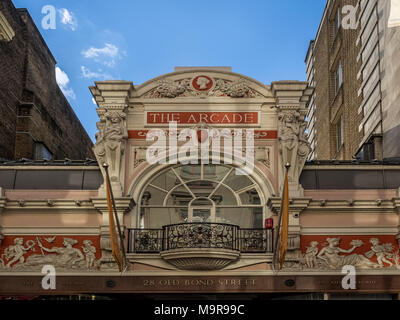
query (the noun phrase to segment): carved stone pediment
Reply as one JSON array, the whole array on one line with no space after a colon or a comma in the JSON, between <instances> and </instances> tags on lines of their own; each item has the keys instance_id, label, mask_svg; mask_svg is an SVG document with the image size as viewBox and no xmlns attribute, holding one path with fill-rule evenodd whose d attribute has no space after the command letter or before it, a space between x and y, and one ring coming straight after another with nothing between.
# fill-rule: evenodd
<instances>
[{"instance_id":1,"label":"carved stone pediment","mask_svg":"<svg viewBox=\"0 0 400 320\"><path fill-rule=\"evenodd\" d=\"M240 78L234 81L220 78L212 78L208 76L201 76L201 75L194 78L188 78L179 80L163 79L158 81L157 86L143 95L142 98L150 98L154 99L159 98L195 97L207 96L210 97L220 97L243 98L253 98L262 97L262 95L251 87L246 79Z\"/></svg>"}]
</instances>

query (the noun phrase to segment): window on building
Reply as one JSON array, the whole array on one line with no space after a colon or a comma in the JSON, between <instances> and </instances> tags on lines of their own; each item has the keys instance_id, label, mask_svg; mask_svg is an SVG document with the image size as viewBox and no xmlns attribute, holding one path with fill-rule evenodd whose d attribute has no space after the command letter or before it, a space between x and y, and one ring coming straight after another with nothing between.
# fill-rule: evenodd
<instances>
[{"instance_id":1,"label":"window on building","mask_svg":"<svg viewBox=\"0 0 400 320\"><path fill-rule=\"evenodd\" d=\"M340 62L336 70L335 75L335 93L337 94L339 90L343 83L343 73L341 64Z\"/></svg>"},{"instance_id":2,"label":"window on building","mask_svg":"<svg viewBox=\"0 0 400 320\"><path fill-rule=\"evenodd\" d=\"M336 37L340 29L341 25L341 16L340 7L339 7L336 12L334 24L334 36Z\"/></svg>"},{"instance_id":3,"label":"window on building","mask_svg":"<svg viewBox=\"0 0 400 320\"><path fill-rule=\"evenodd\" d=\"M50 160L54 157L53 156L52 154L43 143L39 142L35 142L34 147L34 160L44 160L42 159Z\"/></svg>"},{"instance_id":4,"label":"window on building","mask_svg":"<svg viewBox=\"0 0 400 320\"><path fill-rule=\"evenodd\" d=\"M263 210L266 202L262 200L260 187L250 176L236 175L235 168L227 165L184 165L170 168L154 177L145 188L140 203L140 210L141 214L139 225L143 228L161 228L166 225L184 223L200 222L223 223L237 225L243 228L263 228Z\"/></svg>"},{"instance_id":5,"label":"window on building","mask_svg":"<svg viewBox=\"0 0 400 320\"><path fill-rule=\"evenodd\" d=\"M343 123L343 116L341 116L337 124L336 125L336 129L337 147L337 151L339 151L342 146L344 142L344 138Z\"/></svg>"}]
</instances>

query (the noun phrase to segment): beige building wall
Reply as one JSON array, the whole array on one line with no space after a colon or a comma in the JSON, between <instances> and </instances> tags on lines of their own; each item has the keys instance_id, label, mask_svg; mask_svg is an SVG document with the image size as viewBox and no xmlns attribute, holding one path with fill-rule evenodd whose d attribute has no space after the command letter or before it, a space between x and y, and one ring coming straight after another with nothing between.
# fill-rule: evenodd
<instances>
[{"instance_id":1,"label":"beige building wall","mask_svg":"<svg viewBox=\"0 0 400 320\"><path fill-rule=\"evenodd\" d=\"M382 27L384 31L381 42L384 50L382 54L383 60L381 64L382 72L384 76L382 80L382 100L383 154L384 158L400 158L400 147L399 143L400 131L400 67L399 59L400 45L400 25L389 28L387 22L389 20L390 12L393 7L392 17L399 19L399 12L394 12L393 0L391 1L379 1L379 11L382 16Z\"/></svg>"},{"instance_id":2,"label":"beige building wall","mask_svg":"<svg viewBox=\"0 0 400 320\"><path fill-rule=\"evenodd\" d=\"M315 41L311 42L306 59L307 81L316 88L314 94L310 101L308 117L309 122L308 129L312 152L309 159L328 160L350 160L356 157L362 160L400 158L400 148L397 142L400 135L400 116L398 108L400 101L400 93L399 89L400 73L398 54L400 45L399 25L388 26L393 0L366 0L356 1L328 0ZM351 5L356 9L356 24L349 28L343 27L343 22L346 17L342 10L345 5ZM337 71L341 64L343 84L337 89Z\"/></svg>"},{"instance_id":3,"label":"beige building wall","mask_svg":"<svg viewBox=\"0 0 400 320\"><path fill-rule=\"evenodd\" d=\"M311 42L306 59L308 80L315 89L314 94L310 101L308 117L309 123L308 130L312 151L309 159L328 160L334 159L341 160L351 159L357 153L362 136L358 129L361 118L357 111L363 97L357 95L361 81L356 77L362 62L357 61L358 49L355 45L358 34L358 29L354 30L337 27L337 14L344 5L350 4L356 6L357 0L347 1L335 0L337 1L328 1L321 22L315 41ZM337 84L337 70L341 68L341 83Z\"/></svg>"}]
</instances>

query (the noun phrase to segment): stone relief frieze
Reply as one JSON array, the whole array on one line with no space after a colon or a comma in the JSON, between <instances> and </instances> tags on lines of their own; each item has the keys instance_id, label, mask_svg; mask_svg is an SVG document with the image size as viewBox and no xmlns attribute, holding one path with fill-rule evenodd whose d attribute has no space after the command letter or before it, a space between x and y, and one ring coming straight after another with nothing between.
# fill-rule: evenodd
<instances>
[{"instance_id":1,"label":"stone relief frieze","mask_svg":"<svg viewBox=\"0 0 400 320\"><path fill-rule=\"evenodd\" d=\"M370 238L368 244L361 240L355 239L350 242L350 248L346 248L340 245L341 238L327 238L325 246L323 243L321 250L321 243L317 241L311 241L306 248L305 252L299 257L298 262L294 262L286 261L283 269L321 270L341 270L343 266L350 265L359 269L400 269L400 259L399 250L394 247L392 243L387 243L381 244L379 239L375 238ZM362 254L353 252L363 246L368 246L370 250Z\"/></svg>"},{"instance_id":2,"label":"stone relief frieze","mask_svg":"<svg viewBox=\"0 0 400 320\"><path fill-rule=\"evenodd\" d=\"M94 245L92 240L86 239L82 241L80 247L78 240L66 237L60 237L59 242L62 240L62 246L53 244L57 237L38 237L33 240L26 240L22 237L15 238L12 244L5 248L0 258L0 270L7 271L22 271L39 270L45 265L52 265L58 270L72 271L75 270L84 270L95 271L100 269L100 259L96 258L97 249Z\"/></svg>"},{"instance_id":3,"label":"stone relief frieze","mask_svg":"<svg viewBox=\"0 0 400 320\"><path fill-rule=\"evenodd\" d=\"M243 78L234 81L230 81L222 79L214 79L212 80L208 77L198 77L193 80L189 79L174 81L168 79L160 80L155 88L143 95L142 98L169 98L186 97L209 96L220 97L243 98L251 98L262 97L262 95L250 87L247 80ZM214 83L203 82L207 79L209 79ZM195 85L191 85L191 81L197 81ZM199 87L199 90L195 89Z\"/></svg>"}]
</instances>

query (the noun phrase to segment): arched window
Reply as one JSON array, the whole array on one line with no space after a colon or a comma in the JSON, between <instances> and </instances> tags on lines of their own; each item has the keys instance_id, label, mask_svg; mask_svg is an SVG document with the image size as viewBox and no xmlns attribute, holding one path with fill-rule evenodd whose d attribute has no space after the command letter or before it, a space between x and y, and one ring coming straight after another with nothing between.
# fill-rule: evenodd
<instances>
[{"instance_id":1,"label":"arched window","mask_svg":"<svg viewBox=\"0 0 400 320\"><path fill-rule=\"evenodd\" d=\"M163 226L172 224L196 222L207 222L226 223L236 225L242 228L262 228L264 202L259 187L251 177L246 175L237 175L235 167L226 165L213 165L180 165L166 169L153 178L146 186L141 196L140 207L140 219L139 224L140 228L157 229Z\"/></svg>"}]
</instances>

